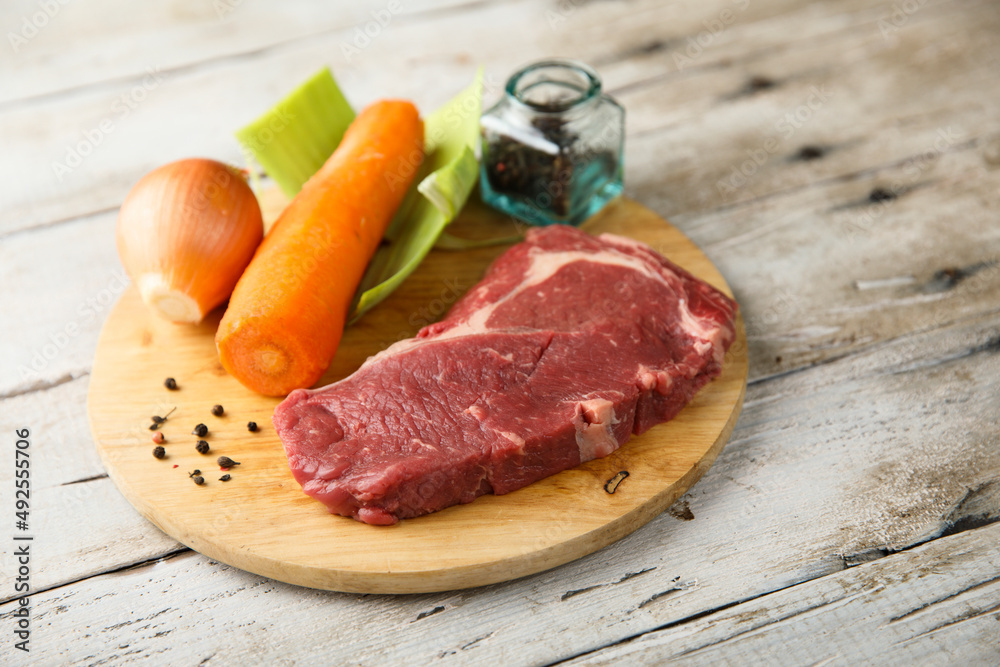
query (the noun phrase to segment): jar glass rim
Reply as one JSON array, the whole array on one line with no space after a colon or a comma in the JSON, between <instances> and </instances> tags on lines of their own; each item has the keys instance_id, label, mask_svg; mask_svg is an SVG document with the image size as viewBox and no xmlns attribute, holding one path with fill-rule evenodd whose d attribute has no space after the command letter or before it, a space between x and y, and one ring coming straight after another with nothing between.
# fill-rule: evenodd
<instances>
[{"instance_id":1,"label":"jar glass rim","mask_svg":"<svg viewBox=\"0 0 1000 667\"><path fill-rule=\"evenodd\" d=\"M602 86L601 79L595 70L581 61L563 58L555 58L534 62L521 68L508 79L505 89L507 96L518 103L538 112L559 113L600 96ZM554 83L572 91L571 95L560 100L543 102L531 99L528 95L533 87L543 83ZM539 75L548 70L570 74L575 77L576 81L561 81L554 79L541 78L527 86L524 85L530 75Z\"/></svg>"}]
</instances>

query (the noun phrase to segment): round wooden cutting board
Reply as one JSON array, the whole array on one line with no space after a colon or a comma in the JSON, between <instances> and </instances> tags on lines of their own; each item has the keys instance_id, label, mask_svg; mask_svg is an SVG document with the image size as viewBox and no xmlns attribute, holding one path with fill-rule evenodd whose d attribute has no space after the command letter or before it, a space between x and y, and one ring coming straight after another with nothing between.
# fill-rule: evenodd
<instances>
[{"instance_id":1,"label":"round wooden cutting board","mask_svg":"<svg viewBox=\"0 0 1000 667\"><path fill-rule=\"evenodd\" d=\"M103 328L90 381L88 408L95 443L109 474L126 498L146 517L173 538L210 557L242 569L301 586L351 592L380 593L430 592L485 585L536 573L587 555L629 534L671 505L708 469L728 439L742 407L747 375L747 347L742 321L720 377L705 387L675 419L632 439L616 453L553 476L505 496L486 495L471 503L382 528L327 513L323 505L303 494L290 472L270 417L279 400L253 394L223 371L213 341L221 311L198 326L170 324L150 314L131 287L116 305ZM347 377L369 356L442 316L460 295L480 279L488 263L506 248L493 247L455 252L435 250L397 292L346 331L336 359L320 384ZM582 227L591 233L612 232L643 241L699 277L730 294L727 284L706 256L678 230L638 203L620 198ZM452 228L458 232L512 234L517 223L472 203ZM159 461L152 456L151 417L174 410L163 427L167 457ZM192 429L201 422L208 426L209 455L197 454ZM215 459L222 454L240 462L225 483ZM623 470L629 472L612 494L604 487ZM206 484L197 487L188 476L200 468ZM175 378L179 387L172 392L163 386L165 377ZM218 418L209 412L214 404L223 404L226 413ZM258 432L247 431L249 420L259 424Z\"/></svg>"}]
</instances>

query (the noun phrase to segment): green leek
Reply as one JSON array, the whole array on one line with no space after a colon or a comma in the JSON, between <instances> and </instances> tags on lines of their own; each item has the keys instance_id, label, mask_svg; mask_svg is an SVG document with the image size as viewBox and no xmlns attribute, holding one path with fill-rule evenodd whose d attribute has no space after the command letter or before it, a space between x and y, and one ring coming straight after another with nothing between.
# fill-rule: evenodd
<instances>
[{"instance_id":1,"label":"green leek","mask_svg":"<svg viewBox=\"0 0 1000 667\"><path fill-rule=\"evenodd\" d=\"M304 183L323 165L339 144L347 128L356 116L354 111L341 92L329 68L323 68L257 119L235 133L237 138L290 199L298 193Z\"/></svg>"},{"instance_id":2,"label":"green leek","mask_svg":"<svg viewBox=\"0 0 1000 667\"><path fill-rule=\"evenodd\" d=\"M464 206L478 179L479 170L474 148L478 140L483 72L480 68L473 83L425 119L425 160L385 236L389 242L377 251L361 281L350 318L352 323L389 295L417 268ZM341 93L328 68L324 68L253 123L237 132L237 137L289 197L293 197L309 177L320 168L339 143L355 114ZM468 242L448 235L443 247L470 247L494 242Z\"/></svg>"}]
</instances>

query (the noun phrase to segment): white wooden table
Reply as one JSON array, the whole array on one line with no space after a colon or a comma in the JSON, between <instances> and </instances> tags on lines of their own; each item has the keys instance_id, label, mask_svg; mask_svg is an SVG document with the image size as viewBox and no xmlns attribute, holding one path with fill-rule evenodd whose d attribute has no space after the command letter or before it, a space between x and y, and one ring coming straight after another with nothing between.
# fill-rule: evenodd
<instances>
[{"instance_id":1,"label":"white wooden table","mask_svg":"<svg viewBox=\"0 0 1000 667\"><path fill-rule=\"evenodd\" d=\"M0 535L4 551L0 597L0 663L66 664L578 664L998 664L1000 658L1000 3L989 0L828 1L762 0L503 1L409 0L322 3L305 0L177 0L147 4L117 0L6 0L0 10L0 428ZM518 65L553 54L593 63L628 113L627 194L672 220L710 255L736 290L749 330L751 376L745 411L715 467L674 507L631 536L587 558L529 578L472 590L412 596L343 595L288 586L211 561L163 535L124 500L104 472L89 436L85 399L97 334L124 282L112 238L117 209L129 187L150 168L187 155L242 161L231 133L323 64L329 64L356 106L386 95L408 97L430 110L463 87L479 63L485 64L491 96ZM18 651L14 497L15 430L31 432L30 654ZM361 38L374 13L391 19Z\"/></svg>"}]
</instances>

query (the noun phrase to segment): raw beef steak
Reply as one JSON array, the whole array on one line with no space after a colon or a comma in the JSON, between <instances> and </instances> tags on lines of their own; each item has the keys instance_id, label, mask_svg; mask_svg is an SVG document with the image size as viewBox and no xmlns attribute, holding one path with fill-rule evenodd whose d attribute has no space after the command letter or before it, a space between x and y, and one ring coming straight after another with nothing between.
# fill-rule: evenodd
<instances>
[{"instance_id":1,"label":"raw beef steak","mask_svg":"<svg viewBox=\"0 0 1000 667\"><path fill-rule=\"evenodd\" d=\"M369 358L352 376L319 390L294 390L276 409L273 418L293 474L306 493L325 504L330 511L373 524L388 524L470 501L485 493L505 494L550 475L612 452L629 438L675 416L702 386L720 373L723 358L734 337L735 302L638 242L614 235L592 236L568 226L532 229L525 240L497 258L482 281L457 302L445 319Z\"/></svg>"}]
</instances>

